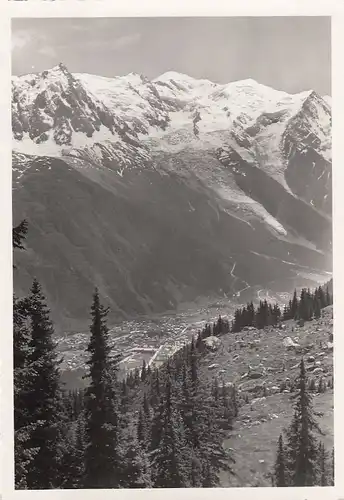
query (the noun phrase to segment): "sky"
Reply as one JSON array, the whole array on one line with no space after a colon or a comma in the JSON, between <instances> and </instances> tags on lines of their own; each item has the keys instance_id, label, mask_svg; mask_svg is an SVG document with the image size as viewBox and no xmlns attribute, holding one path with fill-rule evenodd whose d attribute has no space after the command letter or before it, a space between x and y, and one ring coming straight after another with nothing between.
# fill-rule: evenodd
<instances>
[{"instance_id":1,"label":"sky","mask_svg":"<svg viewBox=\"0 0 344 500\"><path fill-rule=\"evenodd\" d=\"M96 74L111 77L135 72L153 79L167 71L177 71L198 78L205 78L220 83L224 83L249 78L277 89L292 93L312 89L323 95L331 95L331 22L329 17L309 17L251 17L191 18L20 18L12 19L12 72L16 75L42 71L63 62L71 72Z\"/></svg>"}]
</instances>

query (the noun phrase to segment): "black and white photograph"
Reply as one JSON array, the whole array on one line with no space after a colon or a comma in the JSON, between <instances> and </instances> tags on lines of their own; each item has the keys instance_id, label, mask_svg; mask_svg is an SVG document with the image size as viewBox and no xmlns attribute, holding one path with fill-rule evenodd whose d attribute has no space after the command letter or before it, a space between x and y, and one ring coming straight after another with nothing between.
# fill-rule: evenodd
<instances>
[{"instance_id":1,"label":"black and white photograph","mask_svg":"<svg viewBox=\"0 0 344 500\"><path fill-rule=\"evenodd\" d=\"M11 20L12 154L14 482L16 490L295 487L334 486L335 451L334 418L332 227L332 166L331 17L66 17L16 17Z\"/></svg>"}]
</instances>

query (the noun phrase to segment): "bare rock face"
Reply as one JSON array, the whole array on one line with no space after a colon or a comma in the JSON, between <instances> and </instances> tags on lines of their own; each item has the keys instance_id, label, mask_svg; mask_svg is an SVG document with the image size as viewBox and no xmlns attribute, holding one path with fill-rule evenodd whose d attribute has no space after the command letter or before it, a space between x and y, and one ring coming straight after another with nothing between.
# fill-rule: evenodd
<instances>
[{"instance_id":1,"label":"bare rock face","mask_svg":"<svg viewBox=\"0 0 344 500\"><path fill-rule=\"evenodd\" d=\"M80 82L73 77L64 65L60 65L39 75L30 75L30 78L15 81L13 85L12 108L14 137L20 141L26 133L36 143L46 142L49 136L48 132L51 132L50 137L58 145L71 145L73 133L80 133L90 138L103 126L112 134L121 128L112 113L99 101L88 93Z\"/></svg>"}]
</instances>

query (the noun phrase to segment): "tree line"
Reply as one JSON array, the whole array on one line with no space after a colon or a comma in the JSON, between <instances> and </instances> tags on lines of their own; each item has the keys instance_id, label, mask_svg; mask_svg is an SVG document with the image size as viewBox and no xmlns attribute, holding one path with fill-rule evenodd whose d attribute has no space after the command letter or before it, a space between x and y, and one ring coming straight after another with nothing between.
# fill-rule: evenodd
<instances>
[{"instance_id":1,"label":"tree line","mask_svg":"<svg viewBox=\"0 0 344 500\"><path fill-rule=\"evenodd\" d=\"M94 292L90 315L90 337L87 347L86 390L66 391L61 383L61 362L54 337L54 328L42 289L38 281L34 280L28 296L23 298L13 297L14 418L15 466L15 485L17 489L187 487L218 487L220 471L232 472L233 455L223 447L223 441L233 424L244 401L234 385L226 385L216 379L212 382L205 381L200 374L201 360L207 352L206 337L235 331L227 320L220 317L213 325L206 324L201 332L157 369L145 363L122 379L118 375L118 367L121 357L113 353L109 343L109 330L107 324L108 309L101 304L98 290ZM310 433L315 427L311 411L305 412L305 401L311 401L310 392L302 381L306 378L301 367L299 397L292 426L285 445L281 435L276 463L275 485L282 486L283 481L288 485L299 484L301 475L307 483L319 480L319 465L315 465L315 440L310 437L304 438L306 426ZM263 307L243 308L256 326L257 319L277 315L277 308L263 303ZM329 478L328 457L323 445L319 442L317 456L322 456L323 477ZM311 455L302 466L291 458L297 449L305 455L309 447ZM22 249L26 231L25 223L14 242L14 248Z\"/></svg>"},{"instance_id":2,"label":"tree line","mask_svg":"<svg viewBox=\"0 0 344 500\"><path fill-rule=\"evenodd\" d=\"M277 303L273 305L265 300L260 302L256 308L252 301L245 306L235 310L234 317L231 327L231 332L239 332L246 327L254 327L260 329L270 326L277 326L283 321L291 320L304 321L309 321L313 319L317 319L321 317L321 309L333 304L333 296L329 290L329 286L325 284L325 287L319 286L312 293L309 289L303 288L298 296L295 289L292 299L284 307L283 312Z\"/></svg>"}]
</instances>

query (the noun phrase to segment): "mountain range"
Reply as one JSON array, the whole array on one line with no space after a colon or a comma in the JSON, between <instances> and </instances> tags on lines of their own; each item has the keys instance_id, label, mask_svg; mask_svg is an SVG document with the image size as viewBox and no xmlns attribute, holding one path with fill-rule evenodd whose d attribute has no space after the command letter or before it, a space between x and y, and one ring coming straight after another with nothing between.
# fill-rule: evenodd
<instances>
[{"instance_id":1,"label":"mountain range","mask_svg":"<svg viewBox=\"0 0 344 500\"><path fill-rule=\"evenodd\" d=\"M13 181L13 203L14 223L27 218L29 228L25 251L15 256L18 269L14 273L15 293L26 294L34 276L43 284L57 328L66 330L85 327L93 288L97 286L101 296L111 308L113 318L125 318L177 309L182 304L215 297L239 301L244 297L253 298L260 288L276 293L290 292L295 286L314 283L332 272L331 98L311 90L292 95L268 87L250 79L224 84L197 79L175 72L168 72L153 80L134 73L121 77L107 78L95 75L70 73L62 63L45 72L12 77Z\"/></svg>"}]
</instances>

